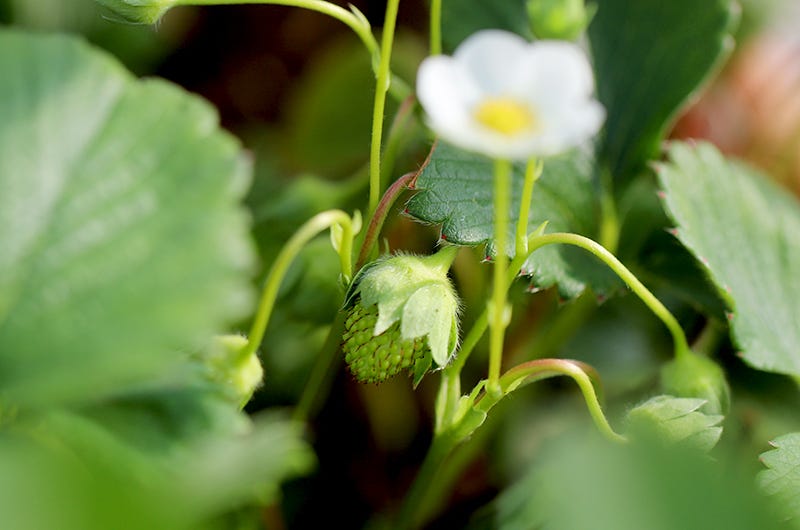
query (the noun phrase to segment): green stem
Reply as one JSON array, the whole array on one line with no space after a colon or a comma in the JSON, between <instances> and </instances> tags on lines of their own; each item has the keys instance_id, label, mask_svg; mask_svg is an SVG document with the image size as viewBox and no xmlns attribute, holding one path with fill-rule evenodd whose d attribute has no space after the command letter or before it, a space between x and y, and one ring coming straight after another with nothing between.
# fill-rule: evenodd
<instances>
[{"instance_id":1,"label":"green stem","mask_svg":"<svg viewBox=\"0 0 800 530\"><path fill-rule=\"evenodd\" d=\"M611 440L624 443L625 438L615 432L607 421L598 397L594 381L600 381L592 367L582 362L564 359L540 359L521 364L509 370L500 378L501 396L506 395L523 385L556 376L566 376L572 378L578 385L583 395L592 419L600 431ZM476 408L487 413L500 399L487 394L476 403Z\"/></svg>"},{"instance_id":2,"label":"green stem","mask_svg":"<svg viewBox=\"0 0 800 530\"><path fill-rule=\"evenodd\" d=\"M666 326L673 337L676 358L689 351L687 339L679 323L669 311L638 279L632 272L628 269L610 252L600 244L586 237L577 234L567 233L552 233L541 235L535 235L530 238L528 245L531 253L537 249L549 244L568 244L582 248L593 254L611 268Z\"/></svg>"},{"instance_id":3,"label":"green stem","mask_svg":"<svg viewBox=\"0 0 800 530\"><path fill-rule=\"evenodd\" d=\"M460 370L454 368L452 364L442 370L441 381L436 400L435 413L435 426L434 431L437 435L452 424L453 415L457 407L461 394Z\"/></svg>"},{"instance_id":4,"label":"green stem","mask_svg":"<svg viewBox=\"0 0 800 530\"><path fill-rule=\"evenodd\" d=\"M542 173L543 165L536 158L531 158L528 162L526 168L520 206L520 211L516 230L515 249L515 256L519 255L523 255L527 256L528 226L532 196L535 185Z\"/></svg>"},{"instance_id":5,"label":"green stem","mask_svg":"<svg viewBox=\"0 0 800 530\"><path fill-rule=\"evenodd\" d=\"M347 278L352 277L351 261L353 233L353 229L351 217L341 210L330 210L320 213L308 220L287 242L275 260L268 274L257 312L248 337L248 344L241 354L243 359L249 358L260 346L273 309L280 285L292 261L307 243L322 231L336 224L340 225L343 229L341 247L339 251L342 273Z\"/></svg>"},{"instance_id":6,"label":"green stem","mask_svg":"<svg viewBox=\"0 0 800 530\"><path fill-rule=\"evenodd\" d=\"M378 45L367 20L361 12L348 10L324 0L177 0L176 5L232 5L255 4L289 6L303 8L331 16L345 24L354 31L364 44L372 56L378 56L379 52Z\"/></svg>"},{"instance_id":7,"label":"green stem","mask_svg":"<svg viewBox=\"0 0 800 530\"><path fill-rule=\"evenodd\" d=\"M369 215L372 216L378 206L381 190L381 157L382 137L386 97L389 86L390 76L390 65L397 15L399 7L399 0L388 0L383 29L373 109L372 130L370 154L370 172Z\"/></svg>"},{"instance_id":8,"label":"green stem","mask_svg":"<svg viewBox=\"0 0 800 530\"><path fill-rule=\"evenodd\" d=\"M416 177L416 173L407 173L392 184L384 194L371 219L362 244L356 264L356 271L358 271L367 261L376 243L381 230L390 209L399 196L407 189L409 184Z\"/></svg>"},{"instance_id":9,"label":"green stem","mask_svg":"<svg viewBox=\"0 0 800 530\"><path fill-rule=\"evenodd\" d=\"M430 26L429 30L430 34L430 55L440 55L442 52L442 40L441 31L442 21L441 17L442 9L442 0L431 0L430 15Z\"/></svg>"},{"instance_id":10,"label":"green stem","mask_svg":"<svg viewBox=\"0 0 800 530\"><path fill-rule=\"evenodd\" d=\"M511 163L507 160L495 160L494 190L494 236L495 254L493 274L493 289L489 314L490 342L488 378L488 392L493 393L499 393L499 378L502 361L502 357L504 334L507 323L506 307L508 286L506 280L508 264L508 234L510 199L511 183Z\"/></svg>"}]
</instances>

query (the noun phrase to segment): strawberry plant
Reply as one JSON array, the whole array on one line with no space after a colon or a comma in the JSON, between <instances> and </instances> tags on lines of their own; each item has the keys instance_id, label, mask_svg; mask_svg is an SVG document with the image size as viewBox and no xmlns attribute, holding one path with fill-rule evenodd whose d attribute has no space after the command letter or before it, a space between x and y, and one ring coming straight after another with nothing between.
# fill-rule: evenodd
<instances>
[{"instance_id":1,"label":"strawberry plant","mask_svg":"<svg viewBox=\"0 0 800 530\"><path fill-rule=\"evenodd\" d=\"M75 0L70 24L63 6L0 1L0 383L0 527L19 530L307 528L333 524L347 528L642 529L775 528L800 526L800 419L796 411L800 356L800 204L764 171L702 139L679 139L672 130L677 119L725 67L756 4L644 0L442 0L347 7L325 0ZM212 24L239 8L270 17L308 16L258 39L301 46L302 24L329 22L346 31L335 45L306 48L306 64L270 117L235 118L220 94L231 92L242 109L268 92L268 84L225 72L240 60L247 31L217 40L201 56L205 71L229 84L202 97L163 77L190 55L191 24ZM267 77L291 70L265 45Z\"/></svg>"}]
</instances>

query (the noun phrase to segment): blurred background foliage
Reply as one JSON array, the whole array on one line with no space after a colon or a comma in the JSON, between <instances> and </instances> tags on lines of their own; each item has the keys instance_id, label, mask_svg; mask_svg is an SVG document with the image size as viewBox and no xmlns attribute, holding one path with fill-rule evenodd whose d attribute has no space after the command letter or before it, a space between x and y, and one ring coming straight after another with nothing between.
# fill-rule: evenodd
<instances>
[{"instance_id":1,"label":"blurred background foliage","mask_svg":"<svg viewBox=\"0 0 800 530\"><path fill-rule=\"evenodd\" d=\"M219 111L223 125L241 139L255 160L255 178L248 200L260 261L257 287L283 243L305 219L326 208L364 208L373 80L367 52L342 24L315 13L278 6L234 6L172 9L156 27L123 25L106 19L93 0L0 0L0 23L36 30L75 33L113 54L138 76L162 76L208 99ZM272 523L294 528L310 527L334 514L340 528L359 528L376 513L392 509L405 492L429 443L435 384L429 376L414 393L406 379L395 379L379 387L357 385L340 366L328 400L310 430L319 465L311 475L288 483L283 489L284 511ZM745 0L735 53L717 78L679 120L671 134L677 138L705 138L764 169L800 196L800 8L791 0ZM669 357L669 343L659 322L629 296L605 301L600 312L591 294L565 305L552 290L529 297L521 284L515 292L515 311L508 341L512 358L522 360L546 355L576 358L594 365L603 376L613 421L625 413L625 404L643 399L657 377L658 366ZM588 420L581 401L570 382L555 381L538 384L501 406L488 425L459 451L450 478L449 510L431 528L463 527L477 508L493 499L501 485L526 476L524 464L553 438ZM338 261L325 236L304 249L284 283L261 351L266 383L246 409L251 412L296 403L342 296L337 276ZM800 428L797 394L788 379L751 370L737 359L733 347L701 318L696 304L725 320L719 301L704 285L682 285L692 296L684 298L669 280L659 290L655 273L656 292L677 315L692 339L719 341L736 398L721 445L757 467L756 456L771 437ZM402 1L393 69L410 84L427 47L427 7L422 0ZM665 225L630 222L620 251L643 254L642 280L658 270L675 270L674 257L649 239L663 233ZM452 272L467 307L462 328L468 329L486 289L487 268L477 264L480 252L464 249ZM414 224L395 214L385 235L391 248L427 252L436 244L437 229ZM429 142L419 127L411 127L400 147L402 164L384 177L386 183L420 166ZM352 1L379 28L385 2ZM12 467L32 456L16 439L0 440L22 459L5 462ZM509 519L517 509L511 496L491 508ZM481 378L484 366L477 360L465 373L465 386ZM648 188L630 207L635 222L635 208L655 199ZM176 399L169 415L191 415ZM444 1L454 14L466 3ZM393 116L399 105L392 101L386 115ZM670 471L654 463L654 474ZM126 417L114 421L124 430ZM655 252L641 251L650 242Z\"/></svg>"}]
</instances>

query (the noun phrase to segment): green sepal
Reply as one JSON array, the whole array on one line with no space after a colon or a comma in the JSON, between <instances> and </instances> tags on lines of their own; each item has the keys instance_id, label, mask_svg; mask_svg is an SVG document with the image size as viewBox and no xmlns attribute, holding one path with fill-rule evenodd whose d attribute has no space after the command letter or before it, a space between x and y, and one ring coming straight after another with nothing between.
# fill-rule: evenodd
<instances>
[{"instance_id":1,"label":"green sepal","mask_svg":"<svg viewBox=\"0 0 800 530\"><path fill-rule=\"evenodd\" d=\"M427 354L421 358L416 361L414 367L413 382L413 386L416 390L416 388L430 369L432 365L432 359L431 355Z\"/></svg>"}]
</instances>

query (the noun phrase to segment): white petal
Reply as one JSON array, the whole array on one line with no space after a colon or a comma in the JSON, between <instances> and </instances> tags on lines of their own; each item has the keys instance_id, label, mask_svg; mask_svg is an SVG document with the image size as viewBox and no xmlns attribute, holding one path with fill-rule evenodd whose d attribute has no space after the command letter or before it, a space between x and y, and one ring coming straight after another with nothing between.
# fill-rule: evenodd
<instances>
[{"instance_id":1,"label":"white petal","mask_svg":"<svg viewBox=\"0 0 800 530\"><path fill-rule=\"evenodd\" d=\"M458 129L463 127L470 119L470 110L476 101L480 100L480 92L471 78L452 58L444 56L434 56L424 60L419 69L417 76L417 98L429 117L431 127L440 135L447 136L441 127Z\"/></svg>"},{"instance_id":2,"label":"white petal","mask_svg":"<svg viewBox=\"0 0 800 530\"><path fill-rule=\"evenodd\" d=\"M462 43L456 50L453 57L469 74L486 94L506 94L506 88L512 80L513 74L530 46L529 42L514 33L500 30L483 30L473 34Z\"/></svg>"},{"instance_id":3,"label":"white petal","mask_svg":"<svg viewBox=\"0 0 800 530\"><path fill-rule=\"evenodd\" d=\"M575 44L557 41L541 41L530 46L521 64L514 85L518 90L528 86L527 98L538 105L548 105L575 99L584 99L590 97L594 88L592 68L583 50Z\"/></svg>"}]
</instances>

